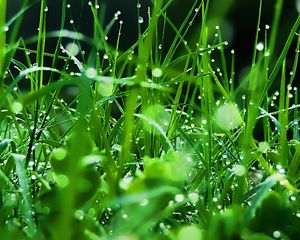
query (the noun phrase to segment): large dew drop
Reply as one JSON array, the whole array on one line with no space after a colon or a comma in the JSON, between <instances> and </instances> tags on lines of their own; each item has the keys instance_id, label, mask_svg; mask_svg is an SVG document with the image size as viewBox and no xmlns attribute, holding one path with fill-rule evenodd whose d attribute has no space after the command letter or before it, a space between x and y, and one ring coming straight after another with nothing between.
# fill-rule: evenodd
<instances>
[{"instance_id":1,"label":"large dew drop","mask_svg":"<svg viewBox=\"0 0 300 240\"><path fill-rule=\"evenodd\" d=\"M161 77L162 75L162 70L161 69L156 67L156 69L155 67L152 71L152 75L155 77Z\"/></svg>"},{"instance_id":2,"label":"large dew drop","mask_svg":"<svg viewBox=\"0 0 300 240\"><path fill-rule=\"evenodd\" d=\"M232 103L227 103L220 106L215 113L214 117L216 125L221 129L225 131L229 131L234 129L240 126L243 122L242 118L241 117L239 109Z\"/></svg>"},{"instance_id":3,"label":"large dew drop","mask_svg":"<svg viewBox=\"0 0 300 240\"><path fill-rule=\"evenodd\" d=\"M69 43L65 46L67 47L65 48L71 56L75 56L79 54L80 50L77 44L73 43Z\"/></svg>"}]
</instances>

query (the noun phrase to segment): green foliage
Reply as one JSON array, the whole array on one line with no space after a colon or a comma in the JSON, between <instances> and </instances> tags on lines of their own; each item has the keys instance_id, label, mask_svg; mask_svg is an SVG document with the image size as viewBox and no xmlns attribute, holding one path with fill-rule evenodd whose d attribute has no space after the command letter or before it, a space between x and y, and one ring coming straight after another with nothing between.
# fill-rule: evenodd
<instances>
[{"instance_id":1,"label":"green foliage","mask_svg":"<svg viewBox=\"0 0 300 240\"><path fill-rule=\"evenodd\" d=\"M242 80L235 77L235 53L228 51L219 26L214 26L222 17L233 1L225 7L216 9L216 1L211 8L210 1L195 0L180 25L176 25L168 14L175 1L152 0L147 19L137 18L138 36L135 43L127 49L120 49L122 36L129 37L122 31L123 21L118 22L120 12L106 25L105 4L97 0L86 3L89 9L86 14L93 19L93 37L81 33L82 29L71 21L72 31L64 29L73 7L65 0L60 1L60 26L54 31L47 30L48 14L47 0L23 1L21 8L12 19L6 20L7 1L0 0L0 239L52 239L56 240L157 239L181 240L186 239L231 240L298 239L300 235L300 179L299 94L296 83L300 45L299 29L300 15L293 23L284 45L277 56L274 50L280 36L282 0L276 0L273 24L263 29L261 21L264 5L260 0L252 63L248 72ZM38 33L28 39L19 36L23 16L36 2L40 4ZM47 52L48 39L56 40L55 50ZM112 32L118 33L115 43L107 37ZM255 128L262 129L260 139L256 139ZM169 45L165 38L173 33L173 37ZM141 7L138 2L137 11L139 17ZM293 72L287 74L290 64ZM191 28L197 24L197 32ZM264 43L258 41L264 37Z\"/></svg>"}]
</instances>

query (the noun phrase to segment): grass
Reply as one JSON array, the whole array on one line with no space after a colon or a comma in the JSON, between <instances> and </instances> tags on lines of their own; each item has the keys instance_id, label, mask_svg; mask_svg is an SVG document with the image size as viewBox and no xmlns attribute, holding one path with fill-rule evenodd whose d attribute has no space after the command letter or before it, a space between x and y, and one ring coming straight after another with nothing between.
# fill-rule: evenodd
<instances>
[{"instance_id":1,"label":"grass","mask_svg":"<svg viewBox=\"0 0 300 240\"><path fill-rule=\"evenodd\" d=\"M274 53L280 37L280 21L284 1L276 0L272 26L263 27L261 22L264 6L261 0L258 10L257 25L251 64L248 74L242 79L237 79L235 64L238 60L234 51L229 49L219 26L211 26L217 20L209 18L210 1L195 0L181 24L177 26L167 14L174 1L153 0L146 19L139 18L141 8L137 8L138 37L129 49L121 49L120 44L126 33L122 31L123 23L119 13L105 26L105 6L99 1L86 3L94 25L92 36L84 35L75 23L72 30L66 30L66 25L71 13L67 0L61 1L60 25L56 31L48 31L47 0L42 0L29 4L25 0L19 12L11 19L6 20L6 1L0 0L0 120L0 223L1 239L87 239L91 240L112 239L168 239L172 240L195 239L298 239L300 235L300 203L299 187L300 181L299 92L297 85L300 44L299 29L300 15L294 22L278 56ZM23 15L37 4L40 9L37 35L26 39L19 35ZM189 42L194 23L199 25L195 45ZM56 41L53 52L47 51L47 41ZM117 31L116 41L110 41L107 37L112 31ZM170 44L166 44L167 34L175 34ZM255 133L256 128L262 129L259 141Z\"/></svg>"}]
</instances>

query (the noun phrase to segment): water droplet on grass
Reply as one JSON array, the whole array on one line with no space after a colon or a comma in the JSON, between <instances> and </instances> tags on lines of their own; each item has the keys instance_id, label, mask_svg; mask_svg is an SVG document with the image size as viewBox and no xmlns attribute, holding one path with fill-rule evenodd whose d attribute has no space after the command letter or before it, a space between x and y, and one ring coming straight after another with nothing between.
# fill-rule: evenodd
<instances>
[{"instance_id":1,"label":"water droplet on grass","mask_svg":"<svg viewBox=\"0 0 300 240\"><path fill-rule=\"evenodd\" d=\"M190 194L188 195L189 199L192 204L196 204L199 200L199 196L198 193L194 192L190 192L192 193L188 193Z\"/></svg>"},{"instance_id":2,"label":"water droplet on grass","mask_svg":"<svg viewBox=\"0 0 300 240\"><path fill-rule=\"evenodd\" d=\"M280 231L274 231L273 233L273 237L276 238L280 238L281 236L281 235Z\"/></svg>"},{"instance_id":3,"label":"water droplet on grass","mask_svg":"<svg viewBox=\"0 0 300 240\"><path fill-rule=\"evenodd\" d=\"M216 125L221 129L225 131L229 131L234 129L240 126L243 122L242 118L241 117L240 112L234 103L227 103L222 105L217 109L217 110L214 116Z\"/></svg>"},{"instance_id":4,"label":"water droplet on grass","mask_svg":"<svg viewBox=\"0 0 300 240\"><path fill-rule=\"evenodd\" d=\"M156 69L155 67L152 71L152 75L155 77L161 77L162 75L162 70L161 69L156 67Z\"/></svg>"},{"instance_id":5,"label":"water droplet on grass","mask_svg":"<svg viewBox=\"0 0 300 240\"><path fill-rule=\"evenodd\" d=\"M114 86L113 87L113 82L108 82L108 81L106 82L100 82L97 87L97 91L100 95L104 96L108 97L106 96L111 96L113 94L113 90Z\"/></svg>"},{"instance_id":6,"label":"water droplet on grass","mask_svg":"<svg viewBox=\"0 0 300 240\"><path fill-rule=\"evenodd\" d=\"M90 67L90 68L87 69L85 73L86 77L91 78L95 78L97 76L97 72L95 68Z\"/></svg>"},{"instance_id":7,"label":"water droplet on grass","mask_svg":"<svg viewBox=\"0 0 300 240\"><path fill-rule=\"evenodd\" d=\"M259 42L256 47L256 48L258 51L262 51L264 49L264 45L263 42Z\"/></svg>"},{"instance_id":8,"label":"water droplet on grass","mask_svg":"<svg viewBox=\"0 0 300 240\"><path fill-rule=\"evenodd\" d=\"M183 202L184 200L184 195L182 194L177 194L175 197L175 201L179 203Z\"/></svg>"},{"instance_id":9,"label":"water droplet on grass","mask_svg":"<svg viewBox=\"0 0 300 240\"><path fill-rule=\"evenodd\" d=\"M270 150L270 145L266 142L261 142L258 144L258 148L260 152L265 153Z\"/></svg>"},{"instance_id":10,"label":"water droplet on grass","mask_svg":"<svg viewBox=\"0 0 300 240\"><path fill-rule=\"evenodd\" d=\"M142 18L141 15L138 19L138 21L141 25L144 21L143 16Z\"/></svg>"},{"instance_id":11,"label":"water droplet on grass","mask_svg":"<svg viewBox=\"0 0 300 240\"><path fill-rule=\"evenodd\" d=\"M14 112L16 114L20 113L23 109L23 105L19 102L14 102L11 107L12 112Z\"/></svg>"},{"instance_id":12,"label":"water droplet on grass","mask_svg":"<svg viewBox=\"0 0 300 240\"><path fill-rule=\"evenodd\" d=\"M84 216L84 212L81 210L76 210L74 214L74 217L79 220L83 220Z\"/></svg>"},{"instance_id":13,"label":"water droplet on grass","mask_svg":"<svg viewBox=\"0 0 300 240\"><path fill-rule=\"evenodd\" d=\"M62 174L60 174L56 176L57 183L59 187L63 188L67 186L69 183L69 179L66 175Z\"/></svg>"},{"instance_id":14,"label":"water droplet on grass","mask_svg":"<svg viewBox=\"0 0 300 240\"><path fill-rule=\"evenodd\" d=\"M64 149L62 148L58 148L54 150L52 154L53 158L55 158L57 160L62 160L66 157L67 153L68 152Z\"/></svg>"},{"instance_id":15,"label":"water droplet on grass","mask_svg":"<svg viewBox=\"0 0 300 240\"><path fill-rule=\"evenodd\" d=\"M66 45L66 49L71 56L75 56L79 54L80 50L77 44L73 43L69 43Z\"/></svg>"},{"instance_id":16,"label":"water droplet on grass","mask_svg":"<svg viewBox=\"0 0 300 240\"><path fill-rule=\"evenodd\" d=\"M242 176L246 174L246 170L244 166L240 165L235 165L234 167L233 165L233 170L235 174L235 175L240 176Z\"/></svg>"},{"instance_id":17,"label":"water droplet on grass","mask_svg":"<svg viewBox=\"0 0 300 240\"><path fill-rule=\"evenodd\" d=\"M187 239L192 240L199 240L203 239L202 232L195 226L186 226L182 228L181 228L178 234L177 239L180 240L185 240Z\"/></svg>"},{"instance_id":18,"label":"water droplet on grass","mask_svg":"<svg viewBox=\"0 0 300 240\"><path fill-rule=\"evenodd\" d=\"M141 4L139 3L137 3L137 8L141 8Z\"/></svg>"}]
</instances>

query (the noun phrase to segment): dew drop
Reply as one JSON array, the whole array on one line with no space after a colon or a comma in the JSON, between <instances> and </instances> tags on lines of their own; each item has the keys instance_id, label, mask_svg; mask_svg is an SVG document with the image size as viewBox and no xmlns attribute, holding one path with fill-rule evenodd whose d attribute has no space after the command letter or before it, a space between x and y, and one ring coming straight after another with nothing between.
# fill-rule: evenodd
<instances>
[{"instance_id":1,"label":"dew drop","mask_svg":"<svg viewBox=\"0 0 300 240\"><path fill-rule=\"evenodd\" d=\"M60 174L56 176L58 186L62 188L66 187L69 183L69 179L66 175L62 174Z\"/></svg>"},{"instance_id":2,"label":"dew drop","mask_svg":"<svg viewBox=\"0 0 300 240\"><path fill-rule=\"evenodd\" d=\"M274 231L273 233L273 237L276 238L280 238L281 236L281 235L280 231Z\"/></svg>"},{"instance_id":3,"label":"dew drop","mask_svg":"<svg viewBox=\"0 0 300 240\"><path fill-rule=\"evenodd\" d=\"M259 42L256 47L256 48L258 51L262 51L264 49L264 45L263 42Z\"/></svg>"},{"instance_id":4,"label":"dew drop","mask_svg":"<svg viewBox=\"0 0 300 240\"><path fill-rule=\"evenodd\" d=\"M142 18L141 15L138 19L138 21L140 24L144 22L143 16Z\"/></svg>"},{"instance_id":5,"label":"dew drop","mask_svg":"<svg viewBox=\"0 0 300 240\"><path fill-rule=\"evenodd\" d=\"M240 176L242 176L246 174L246 170L244 166L240 165L235 165L233 168L233 170L235 174L235 175Z\"/></svg>"},{"instance_id":6,"label":"dew drop","mask_svg":"<svg viewBox=\"0 0 300 240\"><path fill-rule=\"evenodd\" d=\"M77 44L73 43L69 43L66 45L66 49L71 56L75 56L79 54L80 50Z\"/></svg>"},{"instance_id":7,"label":"dew drop","mask_svg":"<svg viewBox=\"0 0 300 240\"><path fill-rule=\"evenodd\" d=\"M137 8L141 8L141 4L139 3L137 3Z\"/></svg>"},{"instance_id":8,"label":"dew drop","mask_svg":"<svg viewBox=\"0 0 300 240\"><path fill-rule=\"evenodd\" d=\"M108 59L108 55L106 54L104 54L103 57L103 59L107 60Z\"/></svg>"},{"instance_id":9,"label":"dew drop","mask_svg":"<svg viewBox=\"0 0 300 240\"><path fill-rule=\"evenodd\" d=\"M188 194L189 198L189 199L191 203L196 204L198 202L199 198L199 197L198 193L194 192L192 192Z\"/></svg>"},{"instance_id":10,"label":"dew drop","mask_svg":"<svg viewBox=\"0 0 300 240\"><path fill-rule=\"evenodd\" d=\"M155 67L152 71L152 75L155 77L161 77L162 75L162 70L161 69L156 67L156 69Z\"/></svg>"},{"instance_id":11,"label":"dew drop","mask_svg":"<svg viewBox=\"0 0 300 240\"><path fill-rule=\"evenodd\" d=\"M16 114L20 113L23 109L23 105L19 102L14 102L11 107L13 112Z\"/></svg>"},{"instance_id":12,"label":"dew drop","mask_svg":"<svg viewBox=\"0 0 300 240\"><path fill-rule=\"evenodd\" d=\"M59 148L55 149L52 153L53 158L55 158L55 159L60 161L64 159L66 157L67 153L68 152L64 149L62 148Z\"/></svg>"},{"instance_id":13,"label":"dew drop","mask_svg":"<svg viewBox=\"0 0 300 240\"><path fill-rule=\"evenodd\" d=\"M97 76L97 72L95 68L90 67L90 68L87 69L85 73L86 77L91 78L95 78Z\"/></svg>"},{"instance_id":14,"label":"dew drop","mask_svg":"<svg viewBox=\"0 0 300 240\"><path fill-rule=\"evenodd\" d=\"M175 197L175 201L179 203L184 201L184 195L182 194L177 194Z\"/></svg>"}]
</instances>

